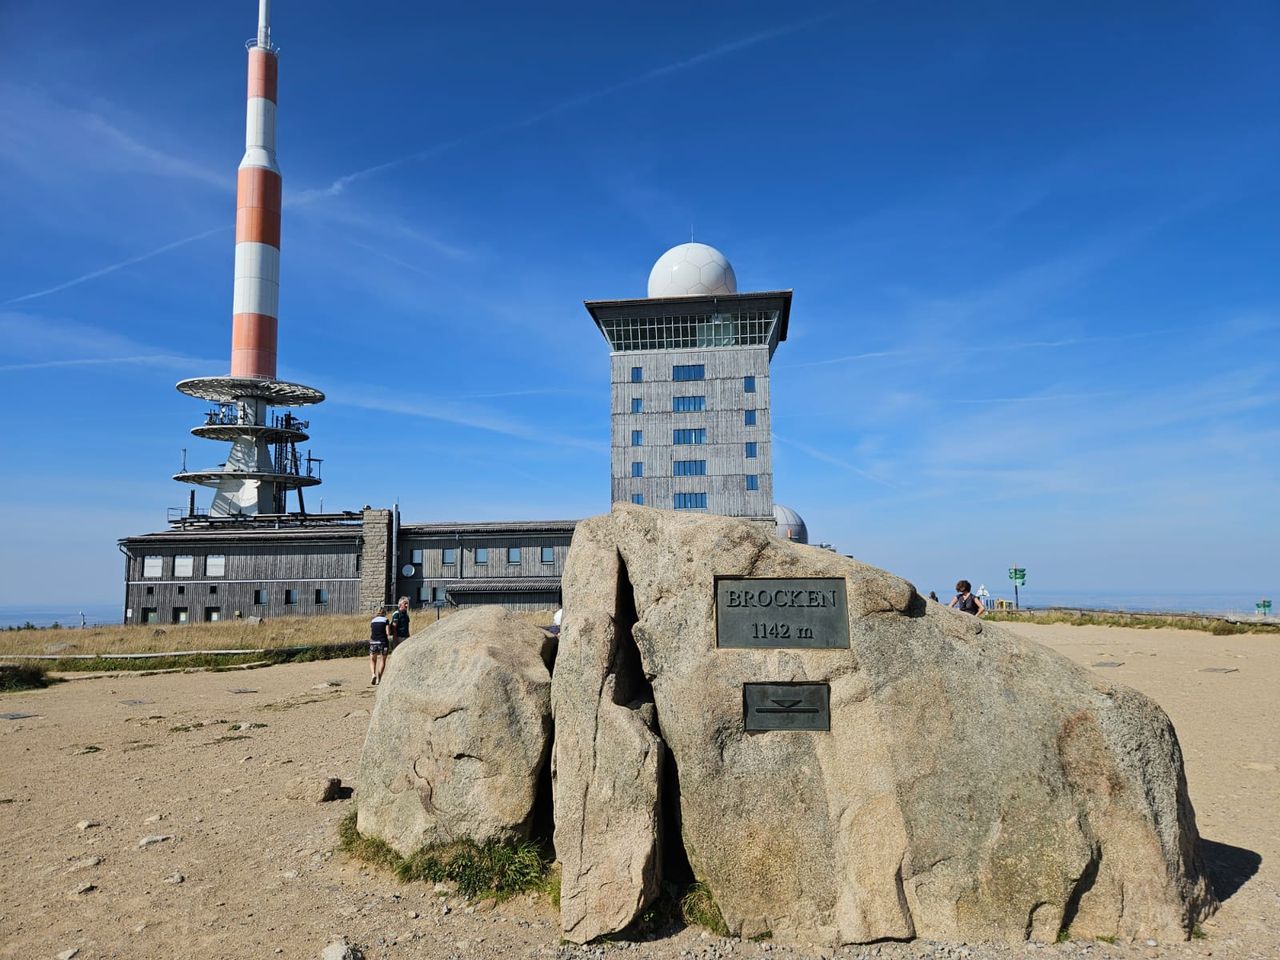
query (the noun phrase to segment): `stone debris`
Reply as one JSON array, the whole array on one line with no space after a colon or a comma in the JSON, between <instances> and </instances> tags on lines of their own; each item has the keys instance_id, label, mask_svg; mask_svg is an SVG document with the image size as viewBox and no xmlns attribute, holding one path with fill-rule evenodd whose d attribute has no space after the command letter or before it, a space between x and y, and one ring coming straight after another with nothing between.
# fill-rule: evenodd
<instances>
[{"instance_id":1,"label":"stone debris","mask_svg":"<svg viewBox=\"0 0 1280 960\"><path fill-rule=\"evenodd\" d=\"M138 848L145 848L163 842L175 839L172 835L151 835L141 838L138 844Z\"/></svg>"},{"instance_id":2,"label":"stone debris","mask_svg":"<svg viewBox=\"0 0 1280 960\"><path fill-rule=\"evenodd\" d=\"M1201 672L1225 674L1240 672L1239 668L1221 667L1209 667L1207 668L1202 668Z\"/></svg>"},{"instance_id":3,"label":"stone debris","mask_svg":"<svg viewBox=\"0 0 1280 960\"><path fill-rule=\"evenodd\" d=\"M164 814L154 814L147 817L142 821L144 825L157 823L163 820L165 816Z\"/></svg>"},{"instance_id":4,"label":"stone debris","mask_svg":"<svg viewBox=\"0 0 1280 960\"><path fill-rule=\"evenodd\" d=\"M332 942L325 947L321 953L321 960L363 960L363 953L357 948L343 939Z\"/></svg>"},{"instance_id":5,"label":"stone debris","mask_svg":"<svg viewBox=\"0 0 1280 960\"><path fill-rule=\"evenodd\" d=\"M92 868L100 865L104 860L98 856L89 856L76 861L69 867L69 872L74 871Z\"/></svg>"},{"instance_id":6,"label":"stone debris","mask_svg":"<svg viewBox=\"0 0 1280 960\"><path fill-rule=\"evenodd\" d=\"M56 954L56 960L73 960L80 952L78 947L74 947Z\"/></svg>"},{"instance_id":7,"label":"stone debris","mask_svg":"<svg viewBox=\"0 0 1280 960\"><path fill-rule=\"evenodd\" d=\"M78 895L82 895L91 892L97 888L95 884L91 883L84 883L74 891Z\"/></svg>"},{"instance_id":8,"label":"stone debris","mask_svg":"<svg viewBox=\"0 0 1280 960\"><path fill-rule=\"evenodd\" d=\"M1099 668L1115 668L1123 666L1125 662L1117 661L1100 661L1091 664L1092 667Z\"/></svg>"},{"instance_id":9,"label":"stone debris","mask_svg":"<svg viewBox=\"0 0 1280 960\"><path fill-rule=\"evenodd\" d=\"M170 884L175 885L182 884L185 880L185 876L179 872L174 872L174 873L164 878L164 882Z\"/></svg>"},{"instance_id":10,"label":"stone debris","mask_svg":"<svg viewBox=\"0 0 1280 960\"><path fill-rule=\"evenodd\" d=\"M90 820L81 820L76 825L77 829L81 831L85 831L91 828L101 826L100 821Z\"/></svg>"}]
</instances>

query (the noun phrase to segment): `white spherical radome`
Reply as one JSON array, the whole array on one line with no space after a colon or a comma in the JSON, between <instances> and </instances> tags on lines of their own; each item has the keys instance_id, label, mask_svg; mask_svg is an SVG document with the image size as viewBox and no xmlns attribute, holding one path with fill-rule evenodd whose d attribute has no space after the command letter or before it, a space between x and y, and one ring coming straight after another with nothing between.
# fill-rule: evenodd
<instances>
[{"instance_id":1,"label":"white spherical radome","mask_svg":"<svg viewBox=\"0 0 1280 960\"><path fill-rule=\"evenodd\" d=\"M648 278L648 298L659 298L702 295L731 294L737 292L736 276L732 266L721 252L705 244L691 242L676 246L663 254L654 265Z\"/></svg>"}]
</instances>

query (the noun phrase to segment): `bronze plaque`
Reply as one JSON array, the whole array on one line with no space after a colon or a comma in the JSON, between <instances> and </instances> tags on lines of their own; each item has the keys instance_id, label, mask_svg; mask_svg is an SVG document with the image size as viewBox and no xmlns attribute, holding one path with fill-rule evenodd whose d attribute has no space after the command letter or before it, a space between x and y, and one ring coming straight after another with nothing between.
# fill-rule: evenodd
<instances>
[{"instance_id":1,"label":"bronze plaque","mask_svg":"<svg viewBox=\"0 0 1280 960\"><path fill-rule=\"evenodd\" d=\"M721 577L716 579L716 644L722 648L792 648L847 649L850 645L846 583L844 578L739 578Z\"/></svg>"}]
</instances>

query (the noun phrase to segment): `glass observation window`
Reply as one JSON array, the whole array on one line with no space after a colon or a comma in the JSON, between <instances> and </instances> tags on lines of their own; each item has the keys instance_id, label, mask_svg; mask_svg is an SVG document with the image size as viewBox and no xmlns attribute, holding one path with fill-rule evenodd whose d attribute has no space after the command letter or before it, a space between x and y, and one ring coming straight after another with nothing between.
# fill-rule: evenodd
<instances>
[{"instance_id":1,"label":"glass observation window","mask_svg":"<svg viewBox=\"0 0 1280 960\"><path fill-rule=\"evenodd\" d=\"M756 310L752 309L682 315L609 318L601 320L601 326L613 349L617 351L700 348L730 346L760 346L770 344L779 314L778 310Z\"/></svg>"}]
</instances>

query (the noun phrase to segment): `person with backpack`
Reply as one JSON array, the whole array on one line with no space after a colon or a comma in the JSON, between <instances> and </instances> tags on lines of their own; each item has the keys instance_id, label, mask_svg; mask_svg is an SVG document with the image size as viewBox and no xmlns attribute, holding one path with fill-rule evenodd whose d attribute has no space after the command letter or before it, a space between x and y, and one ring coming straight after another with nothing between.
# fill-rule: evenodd
<instances>
[{"instance_id":1,"label":"person with backpack","mask_svg":"<svg viewBox=\"0 0 1280 960\"><path fill-rule=\"evenodd\" d=\"M400 597L396 611L391 615L392 637L389 652L394 651L403 641L409 639L410 632L409 597Z\"/></svg>"},{"instance_id":2,"label":"person with backpack","mask_svg":"<svg viewBox=\"0 0 1280 960\"><path fill-rule=\"evenodd\" d=\"M950 603L949 607L980 617L985 613L985 606L979 598L972 594L970 581L964 580L959 580L956 585L957 594Z\"/></svg>"},{"instance_id":3,"label":"person with backpack","mask_svg":"<svg viewBox=\"0 0 1280 960\"><path fill-rule=\"evenodd\" d=\"M370 623L369 647L371 670L371 685L378 685L385 669L387 654L394 630L387 616L387 608L380 605Z\"/></svg>"}]
</instances>

